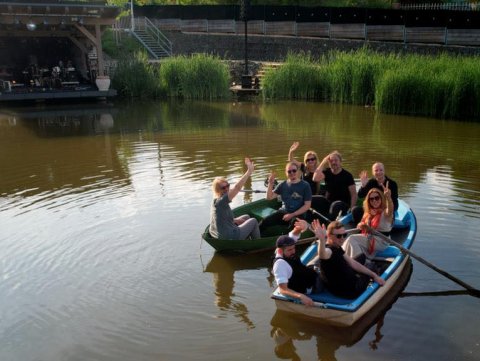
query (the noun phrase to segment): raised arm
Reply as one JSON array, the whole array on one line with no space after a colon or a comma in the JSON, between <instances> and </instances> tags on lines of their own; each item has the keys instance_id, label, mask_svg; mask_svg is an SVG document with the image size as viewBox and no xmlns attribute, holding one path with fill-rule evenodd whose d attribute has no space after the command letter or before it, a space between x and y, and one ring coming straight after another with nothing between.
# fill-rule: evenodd
<instances>
[{"instance_id":1,"label":"raised arm","mask_svg":"<svg viewBox=\"0 0 480 361\"><path fill-rule=\"evenodd\" d=\"M235 185L229 190L228 195L229 200L232 200L239 192L243 187L248 178L250 177L254 170L254 163L251 159L246 157L245 160L245 165L247 166L247 170Z\"/></svg>"},{"instance_id":2,"label":"raised arm","mask_svg":"<svg viewBox=\"0 0 480 361\"><path fill-rule=\"evenodd\" d=\"M288 155L288 160L289 162L293 162L299 167L301 166L301 162L297 161L294 156L294 152L298 149L300 143L297 141L291 145Z\"/></svg>"},{"instance_id":3,"label":"raised arm","mask_svg":"<svg viewBox=\"0 0 480 361\"><path fill-rule=\"evenodd\" d=\"M328 155L324 157L322 161L316 169L313 176L313 180L314 182L318 182L322 181L325 177L323 171L327 169L329 165L329 155Z\"/></svg>"},{"instance_id":4,"label":"raised arm","mask_svg":"<svg viewBox=\"0 0 480 361\"><path fill-rule=\"evenodd\" d=\"M385 215L390 219L393 219L394 211L394 204L391 195L391 191L389 188L389 182L387 181L385 186L382 185L384 192L386 203Z\"/></svg>"},{"instance_id":5,"label":"raised arm","mask_svg":"<svg viewBox=\"0 0 480 361\"><path fill-rule=\"evenodd\" d=\"M366 170L362 170L359 175L360 181L361 181L361 185L357 193L357 196L361 198L365 198L367 194L369 189L367 188L366 187L368 183L369 179L368 177L368 173Z\"/></svg>"},{"instance_id":6,"label":"raised arm","mask_svg":"<svg viewBox=\"0 0 480 361\"><path fill-rule=\"evenodd\" d=\"M316 219L312 221L312 225L311 226L316 236L318 245L317 248L318 257L321 259L329 259L331 256L331 250L326 248L325 246L326 240L326 232L325 225L320 225L320 223L318 219Z\"/></svg>"},{"instance_id":7,"label":"raised arm","mask_svg":"<svg viewBox=\"0 0 480 361\"><path fill-rule=\"evenodd\" d=\"M266 199L270 200L275 198L276 196L276 195L273 191L274 184L275 180L275 175L274 171L272 171L269 176L268 181L268 186L266 195Z\"/></svg>"}]
</instances>

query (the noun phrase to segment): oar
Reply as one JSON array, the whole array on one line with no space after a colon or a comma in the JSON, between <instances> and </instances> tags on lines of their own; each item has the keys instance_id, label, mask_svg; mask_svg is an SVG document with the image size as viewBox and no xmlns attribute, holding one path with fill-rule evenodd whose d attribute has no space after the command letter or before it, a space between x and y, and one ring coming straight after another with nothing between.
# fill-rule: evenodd
<instances>
[{"instance_id":1,"label":"oar","mask_svg":"<svg viewBox=\"0 0 480 361\"><path fill-rule=\"evenodd\" d=\"M244 189L240 190L241 192L250 193L266 193L266 191L260 190L251 190Z\"/></svg>"},{"instance_id":2,"label":"oar","mask_svg":"<svg viewBox=\"0 0 480 361\"><path fill-rule=\"evenodd\" d=\"M308 209L313 213L319 216L323 219L328 223L332 222L331 221L331 220L319 212L312 208Z\"/></svg>"},{"instance_id":3,"label":"oar","mask_svg":"<svg viewBox=\"0 0 480 361\"><path fill-rule=\"evenodd\" d=\"M450 291L442 291L420 292L403 292L398 296L402 298L407 297L420 297L425 296L429 297L448 296L469 295L469 296L480 297L480 296L473 294L472 294L467 290L454 290Z\"/></svg>"},{"instance_id":4,"label":"oar","mask_svg":"<svg viewBox=\"0 0 480 361\"><path fill-rule=\"evenodd\" d=\"M372 229L372 233L388 243L395 246L400 249L402 253L407 254L413 258L447 278L463 287L472 295L476 297L480 297L480 290L479 290L457 278L445 271L432 264L421 257L417 255L411 251L407 249L397 242L396 242L377 231Z\"/></svg>"}]
</instances>

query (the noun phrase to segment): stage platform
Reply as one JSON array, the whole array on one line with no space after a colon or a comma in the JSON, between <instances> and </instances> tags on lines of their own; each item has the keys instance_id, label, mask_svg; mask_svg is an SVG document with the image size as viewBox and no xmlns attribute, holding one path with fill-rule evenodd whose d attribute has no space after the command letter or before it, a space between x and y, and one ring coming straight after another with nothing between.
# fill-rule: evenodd
<instances>
[{"instance_id":1,"label":"stage platform","mask_svg":"<svg viewBox=\"0 0 480 361\"><path fill-rule=\"evenodd\" d=\"M44 101L69 100L96 99L94 98L111 98L117 96L117 91L113 89L106 91L99 91L94 87L90 87L80 87L69 89L48 89L44 90L35 88L31 89L13 90L10 92L0 92L0 102Z\"/></svg>"}]
</instances>

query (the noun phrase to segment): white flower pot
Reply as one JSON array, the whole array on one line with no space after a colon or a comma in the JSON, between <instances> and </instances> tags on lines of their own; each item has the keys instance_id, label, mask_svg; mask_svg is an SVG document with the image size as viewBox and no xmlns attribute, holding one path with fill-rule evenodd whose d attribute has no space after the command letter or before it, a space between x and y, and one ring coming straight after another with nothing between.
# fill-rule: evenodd
<instances>
[{"instance_id":1,"label":"white flower pot","mask_svg":"<svg viewBox=\"0 0 480 361\"><path fill-rule=\"evenodd\" d=\"M98 76L95 81L96 84L99 91L108 91L109 89L111 80L110 79L108 76Z\"/></svg>"}]
</instances>

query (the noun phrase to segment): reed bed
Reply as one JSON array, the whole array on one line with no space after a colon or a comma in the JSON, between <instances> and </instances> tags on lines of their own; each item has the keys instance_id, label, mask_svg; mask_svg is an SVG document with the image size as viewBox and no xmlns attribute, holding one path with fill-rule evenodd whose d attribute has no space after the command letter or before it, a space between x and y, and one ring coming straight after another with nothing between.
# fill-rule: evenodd
<instances>
[{"instance_id":1,"label":"reed bed","mask_svg":"<svg viewBox=\"0 0 480 361\"><path fill-rule=\"evenodd\" d=\"M480 57L462 57L444 54L440 56L404 55L382 55L364 48L353 52L332 52L318 61L314 61L307 55L290 55L284 65L278 69L273 69L266 74L263 83L265 97L273 99L312 99L362 105L375 105L377 110L384 113L397 114L422 115L440 118L473 119L480 120Z\"/></svg>"},{"instance_id":2,"label":"reed bed","mask_svg":"<svg viewBox=\"0 0 480 361\"><path fill-rule=\"evenodd\" d=\"M286 61L280 68L267 70L262 81L263 85L263 92L264 98L279 99L316 99L320 98L323 90L319 85L323 83L321 79L324 74L319 67L311 58L309 55L301 54L288 54Z\"/></svg>"},{"instance_id":3,"label":"reed bed","mask_svg":"<svg viewBox=\"0 0 480 361\"><path fill-rule=\"evenodd\" d=\"M125 57L121 59L118 63L112 78L112 86L123 96L129 97L150 98L158 96L160 89L156 80L157 77L155 69L148 61L148 56L143 52L136 52L133 56Z\"/></svg>"},{"instance_id":4,"label":"reed bed","mask_svg":"<svg viewBox=\"0 0 480 361\"><path fill-rule=\"evenodd\" d=\"M443 55L439 57L430 57L413 55L405 58L401 66L386 72L378 82L375 97L375 103L378 110L385 113L398 114L422 115L440 118L475 119L480 120L480 106L478 101L480 97L480 57L459 57L448 55Z\"/></svg>"},{"instance_id":5,"label":"reed bed","mask_svg":"<svg viewBox=\"0 0 480 361\"><path fill-rule=\"evenodd\" d=\"M161 63L159 74L159 81L162 89L171 97L181 97L187 99L209 100L228 97L229 91L229 87L230 77L227 65L218 58L214 56L203 54L197 54L190 57L181 56L170 58Z\"/></svg>"},{"instance_id":6,"label":"reed bed","mask_svg":"<svg viewBox=\"0 0 480 361\"><path fill-rule=\"evenodd\" d=\"M161 96L175 97L188 99L209 100L223 98L229 96L229 89L230 77L227 65L218 58L210 55L199 54L190 57L180 56L168 58L160 66L149 63L147 55L142 52L137 52L133 57L129 56L123 58L119 61L112 79L112 85L122 96L146 98L146 97L155 98Z\"/></svg>"}]
</instances>

